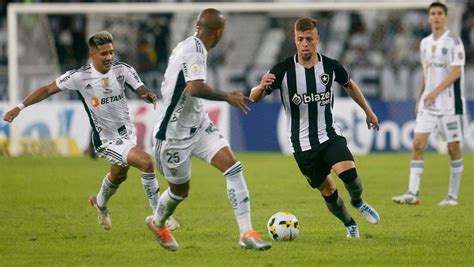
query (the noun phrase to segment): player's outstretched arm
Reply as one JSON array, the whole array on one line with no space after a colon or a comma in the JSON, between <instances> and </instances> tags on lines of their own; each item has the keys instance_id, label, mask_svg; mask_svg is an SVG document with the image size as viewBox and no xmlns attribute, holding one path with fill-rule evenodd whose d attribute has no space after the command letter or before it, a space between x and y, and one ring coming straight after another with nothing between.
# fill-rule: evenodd
<instances>
[{"instance_id":1,"label":"player's outstretched arm","mask_svg":"<svg viewBox=\"0 0 474 267\"><path fill-rule=\"evenodd\" d=\"M274 74L272 73L267 72L262 76L260 84L252 88L251 91L249 98L252 102L257 102L261 100L265 97L267 93L266 92L267 88L272 85L276 78Z\"/></svg>"},{"instance_id":2,"label":"player's outstretched arm","mask_svg":"<svg viewBox=\"0 0 474 267\"><path fill-rule=\"evenodd\" d=\"M155 93L149 89L144 85L143 85L138 88L135 91L136 94L147 103L153 103L154 109L156 109L156 103L158 98L157 97Z\"/></svg>"},{"instance_id":3,"label":"player's outstretched arm","mask_svg":"<svg viewBox=\"0 0 474 267\"><path fill-rule=\"evenodd\" d=\"M4 115L3 120L10 123L11 122L18 116L22 109L23 109L28 106L32 105L41 101L47 98L52 95L57 93L61 91L58 87L55 81L50 84L39 88L34 91L23 100L23 102L10 110Z\"/></svg>"},{"instance_id":4,"label":"player's outstretched arm","mask_svg":"<svg viewBox=\"0 0 474 267\"><path fill-rule=\"evenodd\" d=\"M239 92L232 92L228 93L213 89L202 80L195 80L187 82L186 91L192 96L205 99L215 101L225 101L234 106L240 109L246 113L251 110L246 104L247 101L250 101L250 99Z\"/></svg>"},{"instance_id":5,"label":"player's outstretched arm","mask_svg":"<svg viewBox=\"0 0 474 267\"><path fill-rule=\"evenodd\" d=\"M357 84L351 79L350 79L347 86L344 87L344 88L351 98L363 109L366 114L366 121L368 128L368 129L372 129L379 130L379 126L378 119L376 115L372 110Z\"/></svg>"}]
</instances>

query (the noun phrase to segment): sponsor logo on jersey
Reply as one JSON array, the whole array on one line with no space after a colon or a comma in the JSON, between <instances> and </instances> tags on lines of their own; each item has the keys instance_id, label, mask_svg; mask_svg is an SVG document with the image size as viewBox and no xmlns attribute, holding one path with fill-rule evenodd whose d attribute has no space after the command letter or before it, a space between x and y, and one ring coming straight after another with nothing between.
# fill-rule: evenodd
<instances>
[{"instance_id":1,"label":"sponsor logo on jersey","mask_svg":"<svg viewBox=\"0 0 474 267\"><path fill-rule=\"evenodd\" d=\"M136 81L137 83L141 83L141 81L138 75L135 71L131 71L132 75Z\"/></svg>"},{"instance_id":2,"label":"sponsor logo on jersey","mask_svg":"<svg viewBox=\"0 0 474 267\"><path fill-rule=\"evenodd\" d=\"M296 105L300 105L302 101L302 99L300 95L296 94L294 94L292 98L292 102Z\"/></svg>"},{"instance_id":3,"label":"sponsor logo on jersey","mask_svg":"<svg viewBox=\"0 0 474 267\"><path fill-rule=\"evenodd\" d=\"M92 86L89 84L87 84L85 88L86 89L92 89Z\"/></svg>"},{"instance_id":4,"label":"sponsor logo on jersey","mask_svg":"<svg viewBox=\"0 0 474 267\"><path fill-rule=\"evenodd\" d=\"M107 97L101 98L99 99L95 97L91 97L91 102L93 107L97 107L100 105L108 104L111 103L122 100L124 98L124 94L122 92L122 94L114 96Z\"/></svg>"},{"instance_id":5,"label":"sponsor logo on jersey","mask_svg":"<svg viewBox=\"0 0 474 267\"><path fill-rule=\"evenodd\" d=\"M188 75L187 76L188 71L187 66L185 62L183 62L182 64L182 68L183 74L186 78Z\"/></svg>"},{"instance_id":6,"label":"sponsor logo on jersey","mask_svg":"<svg viewBox=\"0 0 474 267\"><path fill-rule=\"evenodd\" d=\"M465 55L461 52L458 53L458 58L461 60L463 60L464 56Z\"/></svg>"},{"instance_id":7,"label":"sponsor logo on jersey","mask_svg":"<svg viewBox=\"0 0 474 267\"><path fill-rule=\"evenodd\" d=\"M93 98L92 96L91 101L93 107L98 107L100 104L100 100L98 98L94 97Z\"/></svg>"},{"instance_id":8,"label":"sponsor logo on jersey","mask_svg":"<svg viewBox=\"0 0 474 267\"><path fill-rule=\"evenodd\" d=\"M449 66L445 63L441 63L433 62L434 63L430 63L429 66L429 67L440 68L446 68Z\"/></svg>"},{"instance_id":9,"label":"sponsor logo on jersey","mask_svg":"<svg viewBox=\"0 0 474 267\"><path fill-rule=\"evenodd\" d=\"M331 92L321 92L323 93L318 93L304 94L301 96L297 94L296 94L292 97L292 101L295 105L299 105L302 103L307 104L313 102L319 102L321 106L323 106L329 104L331 99Z\"/></svg>"},{"instance_id":10,"label":"sponsor logo on jersey","mask_svg":"<svg viewBox=\"0 0 474 267\"><path fill-rule=\"evenodd\" d=\"M71 76L72 75L68 75L59 80L59 84L66 82L68 79L69 81L69 79Z\"/></svg>"},{"instance_id":11,"label":"sponsor logo on jersey","mask_svg":"<svg viewBox=\"0 0 474 267\"><path fill-rule=\"evenodd\" d=\"M329 75L325 73L324 73L320 75L319 74L319 78L321 82L323 85L327 85L329 81Z\"/></svg>"},{"instance_id":12,"label":"sponsor logo on jersey","mask_svg":"<svg viewBox=\"0 0 474 267\"><path fill-rule=\"evenodd\" d=\"M315 93L307 94L303 94L303 103L307 104L311 102L319 102L321 106L325 106L323 105L329 104L331 96L331 92L321 92L323 93L319 93L313 94Z\"/></svg>"}]
</instances>

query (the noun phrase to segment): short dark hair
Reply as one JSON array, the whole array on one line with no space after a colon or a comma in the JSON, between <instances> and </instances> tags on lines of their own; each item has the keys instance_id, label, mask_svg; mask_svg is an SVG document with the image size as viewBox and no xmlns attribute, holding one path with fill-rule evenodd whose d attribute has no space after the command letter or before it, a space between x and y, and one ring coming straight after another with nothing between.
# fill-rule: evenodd
<instances>
[{"instance_id":1,"label":"short dark hair","mask_svg":"<svg viewBox=\"0 0 474 267\"><path fill-rule=\"evenodd\" d=\"M448 15L448 10L446 5L440 2L434 2L429 6L428 11L429 12L432 8L437 7L439 7L443 9L445 13L445 15Z\"/></svg>"},{"instance_id":2,"label":"short dark hair","mask_svg":"<svg viewBox=\"0 0 474 267\"><path fill-rule=\"evenodd\" d=\"M103 45L109 43L113 43L113 38L111 34L107 31L102 31L94 34L89 37L88 42L89 48L94 47L98 47L99 45Z\"/></svg>"},{"instance_id":3,"label":"short dark hair","mask_svg":"<svg viewBox=\"0 0 474 267\"><path fill-rule=\"evenodd\" d=\"M295 23L294 27L296 31L301 32L309 30L317 29L317 20L313 18L309 17L304 17L299 19L298 19Z\"/></svg>"}]
</instances>

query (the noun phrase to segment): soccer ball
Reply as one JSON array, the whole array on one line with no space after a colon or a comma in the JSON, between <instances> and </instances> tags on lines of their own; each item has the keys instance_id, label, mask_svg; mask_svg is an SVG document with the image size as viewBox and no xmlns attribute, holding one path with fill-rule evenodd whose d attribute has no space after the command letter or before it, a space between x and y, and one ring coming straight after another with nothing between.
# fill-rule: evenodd
<instances>
[{"instance_id":1,"label":"soccer ball","mask_svg":"<svg viewBox=\"0 0 474 267\"><path fill-rule=\"evenodd\" d=\"M299 232L299 223L297 218L292 214L288 212L278 212L271 216L267 224L268 233L271 239L278 241L289 241L294 240L298 236Z\"/></svg>"}]
</instances>

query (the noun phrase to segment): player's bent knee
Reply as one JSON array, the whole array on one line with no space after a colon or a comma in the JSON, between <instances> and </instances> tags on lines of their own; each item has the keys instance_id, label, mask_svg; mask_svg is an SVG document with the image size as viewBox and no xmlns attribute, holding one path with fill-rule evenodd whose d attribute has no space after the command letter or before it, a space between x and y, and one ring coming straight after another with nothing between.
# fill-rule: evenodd
<instances>
[{"instance_id":1,"label":"player's bent knee","mask_svg":"<svg viewBox=\"0 0 474 267\"><path fill-rule=\"evenodd\" d=\"M318 188L322 196L324 197L333 195L333 194L336 190L337 189L335 184L333 183L324 183Z\"/></svg>"},{"instance_id":2,"label":"player's bent knee","mask_svg":"<svg viewBox=\"0 0 474 267\"><path fill-rule=\"evenodd\" d=\"M142 171L152 173L150 172L154 172L154 161L151 156L147 156L149 155L142 157L140 162L141 168Z\"/></svg>"},{"instance_id":3,"label":"player's bent knee","mask_svg":"<svg viewBox=\"0 0 474 267\"><path fill-rule=\"evenodd\" d=\"M348 183L353 181L357 178L358 174L357 173L356 168L353 168L349 169L340 173L339 176L339 177L343 182Z\"/></svg>"}]
</instances>

